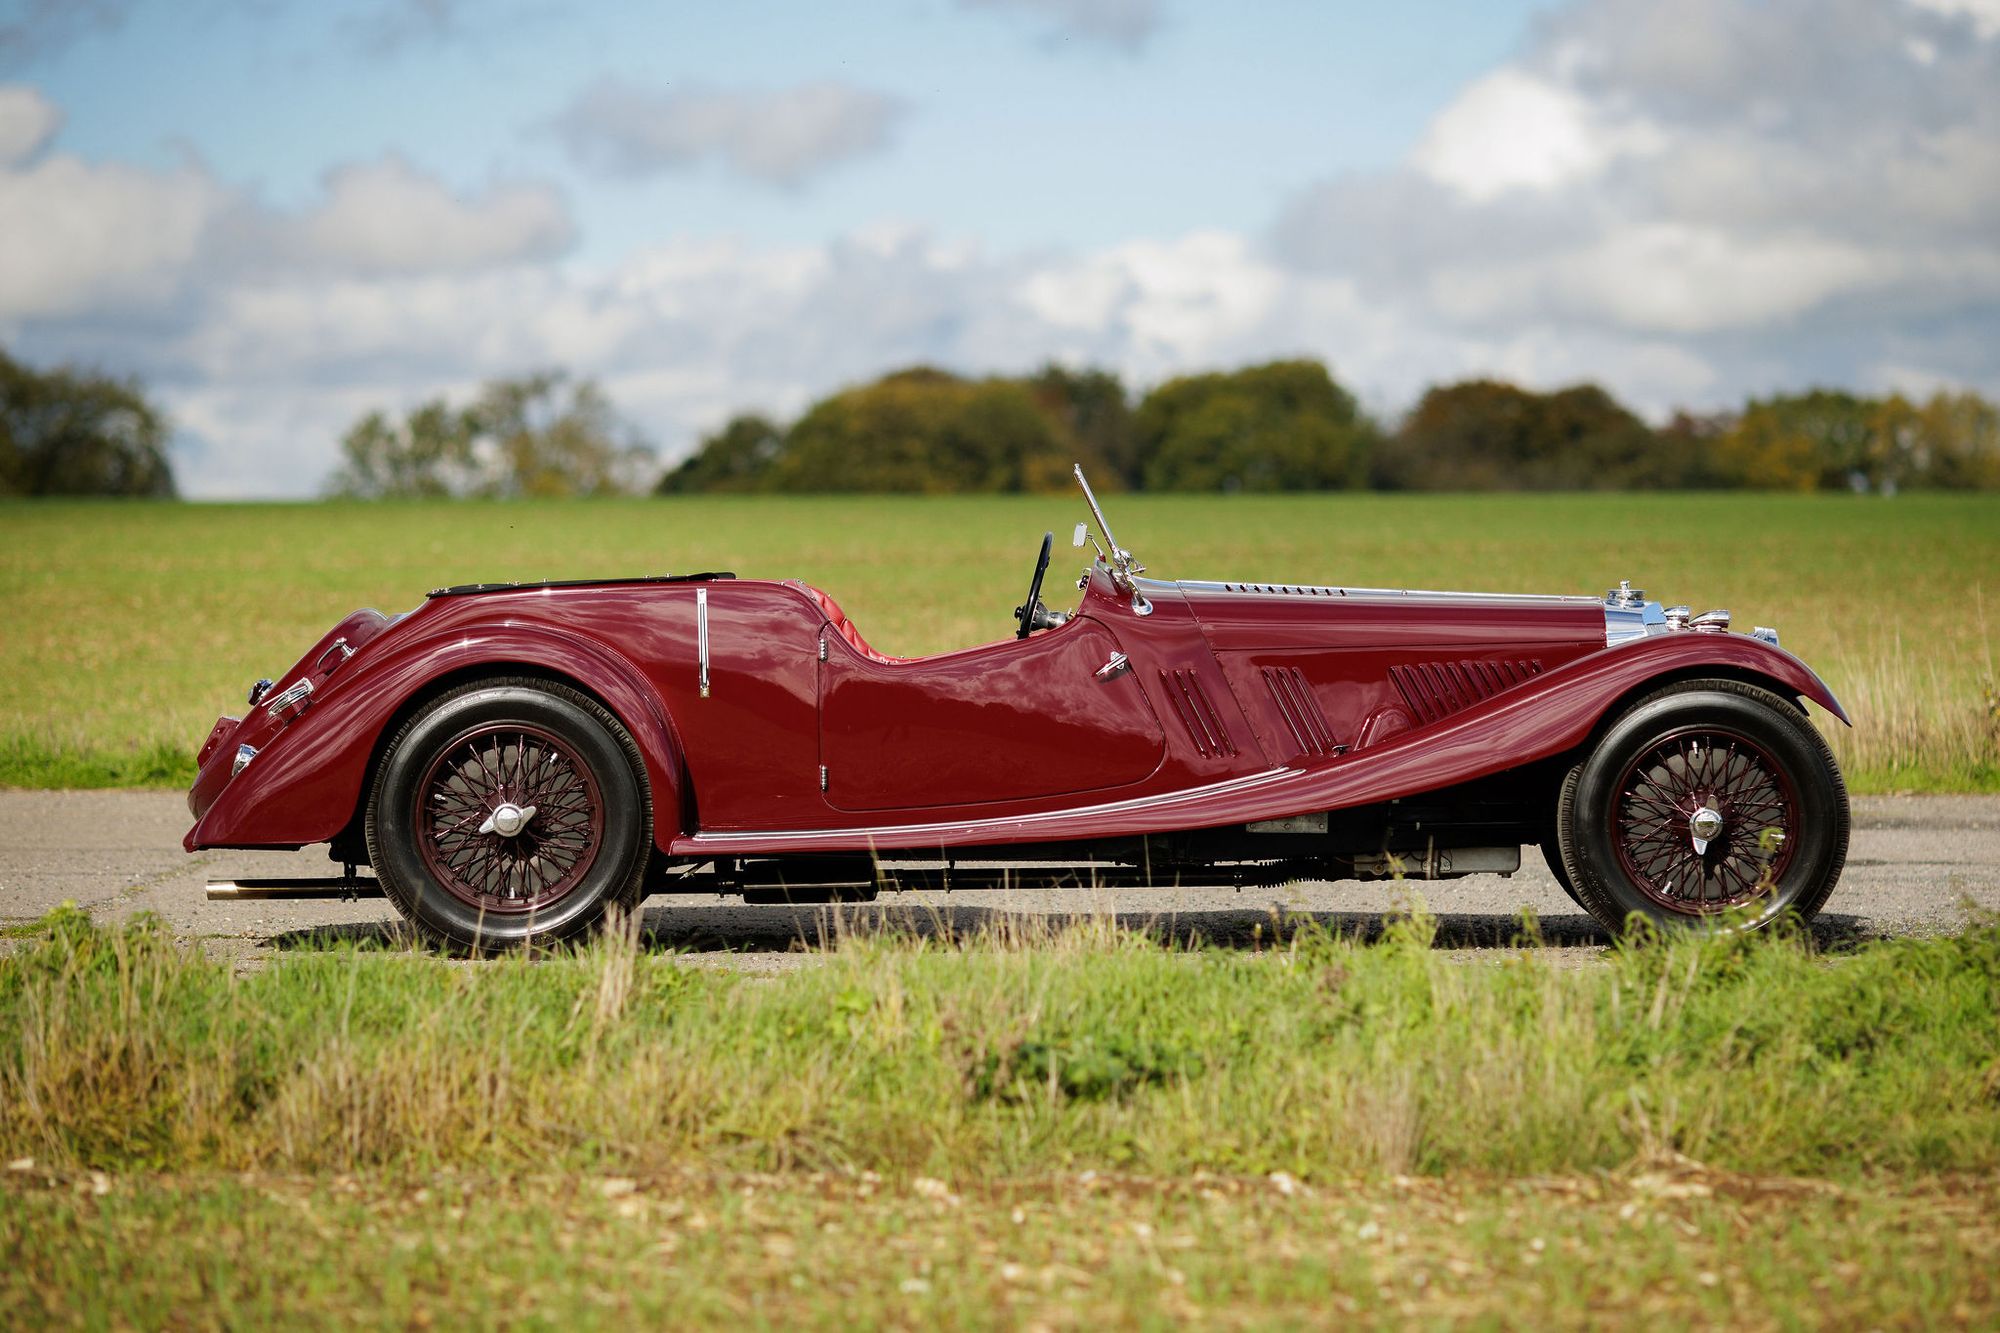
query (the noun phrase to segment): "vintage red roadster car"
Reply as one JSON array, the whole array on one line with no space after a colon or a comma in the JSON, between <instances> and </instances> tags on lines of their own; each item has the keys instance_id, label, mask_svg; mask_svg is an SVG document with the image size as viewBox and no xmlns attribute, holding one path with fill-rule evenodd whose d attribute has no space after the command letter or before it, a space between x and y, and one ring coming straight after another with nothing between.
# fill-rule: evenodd
<instances>
[{"instance_id":1,"label":"vintage red roadster car","mask_svg":"<svg viewBox=\"0 0 2000 1333\"><path fill-rule=\"evenodd\" d=\"M1050 611L1040 597L1053 543L1046 534L1011 638L910 660L876 652L828 594L797 581L740 580L723 573L441 588L407 615L353 612L276 681L258 681L245 718L220 718L200 752L187 849L330 847L342 891L378 887L428 937L473 948L569 937L653 892L734 891L753 901L824 901L897 885L1237 883L1510 873L1535 843L1568 893L1611 931L1637 913L1658 922L1751 925L1820 909L1842 870L1849 830L1844 784L1805 703L1847 720L1832 692L1767 629L1731 633L1728 612L1666 608L1623 583L1605 596L1527 596L1146 578L1083 483L1092 518L1075 536L1095 547L1073 611Z\"/></svg>"}]
</instances>

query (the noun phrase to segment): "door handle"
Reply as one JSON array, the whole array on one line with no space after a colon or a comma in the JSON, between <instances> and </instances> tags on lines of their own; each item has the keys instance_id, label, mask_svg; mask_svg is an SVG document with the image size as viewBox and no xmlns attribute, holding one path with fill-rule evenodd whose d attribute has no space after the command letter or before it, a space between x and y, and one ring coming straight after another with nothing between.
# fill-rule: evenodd
<instances>
[{"instance_id":1,"label":"door handle","mask_svg":"<svg viewBox=\"0 0 2000 1333\"><path fill-rule=\"evenodd\" d=\"M1129 657L1121 652L1113 651L1106 663L1093 673L1095 678L1101 681L1110 680L1130 669Z\"/></svg>"}]
</instances>

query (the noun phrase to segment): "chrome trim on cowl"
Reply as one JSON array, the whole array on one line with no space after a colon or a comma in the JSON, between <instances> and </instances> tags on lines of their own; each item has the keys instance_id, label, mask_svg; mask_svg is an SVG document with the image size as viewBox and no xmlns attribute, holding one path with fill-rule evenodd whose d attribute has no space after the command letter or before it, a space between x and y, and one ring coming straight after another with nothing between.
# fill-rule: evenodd
<instances>
[{"instance_id":1,"label":"chrome trim on cowl","mask_svg":"<svg viewBox=\"0 0 2000 1333\"><path fill-rule=\"evenodd\" d=\"M708 597L706 588L698 588L697 593L697 629L699 668L698 673L699 698L710 698L709 658L710 654L709 637Z\"/></svg>"},{"instance_id":2,"label":"chrome trim on cowl","mask_svg":"<svg viewBox=\"0 0 2000 1333\"><path fill-rule=\"evenodd\" d=\"M239 744L232 763L231 777L238 775L258 755L258 749L248 744Z\"/></svg>"},{"instance_id":3,"label":"chrome trim on cowl","mask_svg":"<svg viewBox=\"0 0 2000 1333\"><path fill-rule=\"evenodd\" d=\"M1658 602L1641 600L1634 602L1619 601L1615 592L1607 596L1603 610L1605 622L1607 646L1615 646L1654 635L1668 633L1671 629L1665 609Z\"/></svg>"}]
</instances>

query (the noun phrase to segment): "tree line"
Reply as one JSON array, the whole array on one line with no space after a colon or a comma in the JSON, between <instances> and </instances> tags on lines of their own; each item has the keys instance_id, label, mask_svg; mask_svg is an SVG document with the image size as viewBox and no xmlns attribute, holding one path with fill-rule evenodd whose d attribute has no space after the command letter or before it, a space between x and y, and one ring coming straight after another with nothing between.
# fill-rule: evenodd
<instances>
[{"instance_id":1,"label":"tree line","mask_svg":"<svg viewBox=\"0 0 2000 1333\"><path fill-rule=\"evenodd\" d=\"M1974 393L1940 391L1923 400L1819 389L1752 400L1738 411L1679 415L1655 428L1595 384L1539 392L1488 378L1435 386L1393 426L1374 419L1318 360L1295 359L1173 378L1135 397L1113 371L1048 365L1030 375L970 377L920 365L824 396L787 424L756 412L735 416L665 473L598 384L553 370L491 381L461 405L439 396L403 413L368 412L345 433L327 493L351 498L581 496L637 493L1040 492L1066 488L1073 461L1110 487L1144 491L1769 489L1796 490L2000 489L2000 407ZM0 495L175 495L164 417L136 383L67 367L38 372L0 352Z\"/></svg>"},{"instance_id":2,"label":"tree line","mask_svg":"<svg viewBox=\"0 0 2000 1333\"><path fill-rule=\"evenodd\" d=\"M1362 489L1431 491L1692 489L1855 490L1890 492L1905 488L2000 489L2000 408L1974 393L1940 391L1926 400L1822 390L1750 400L1740 411L1703 415L1681 412L1656 429L1595 384L1539 392L1492 379L1435 386L1392 428L1370 417L1319 361L1299 359L1169 379L1134 401L1114 373L1049 366L1029 376L969 378L922 366L837 392L815 403L787 427L757 413L735 417L659 480L659 492L1038 491L1066 486L1070 461L1129 490L1184 492Z\"/></svg>"}]
</instances>

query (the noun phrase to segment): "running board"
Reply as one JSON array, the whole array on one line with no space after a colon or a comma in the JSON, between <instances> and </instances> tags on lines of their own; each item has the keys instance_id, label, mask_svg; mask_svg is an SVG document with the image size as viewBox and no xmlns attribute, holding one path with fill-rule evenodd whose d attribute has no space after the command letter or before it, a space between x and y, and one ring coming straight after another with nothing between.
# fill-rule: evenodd
<instances>
[{"instance_id":1,"label":"running board","mask_svg":"<svg viewBox=\"0 0 2000 1333\"><path fill-rule=\"evenodd\" d=\"M371 877L349 878L277 878L209 880L206 887L206 899L212 901L336 899L350 900L383 896L378 881Z\"/></svg>"}]
</instances>

